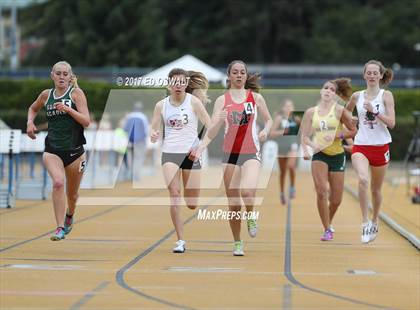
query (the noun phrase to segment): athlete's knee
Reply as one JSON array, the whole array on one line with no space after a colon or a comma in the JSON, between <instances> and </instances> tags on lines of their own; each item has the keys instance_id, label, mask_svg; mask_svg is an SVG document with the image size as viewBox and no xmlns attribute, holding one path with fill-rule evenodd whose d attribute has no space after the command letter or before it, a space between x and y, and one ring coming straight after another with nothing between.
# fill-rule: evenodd
<instances>
[{"instance_id":1,"label":"athlete's knee","mask_svg":"<svg viewBox=\"0 0 420 310\"><path fill-rule=\"evenodd\" d=\"M372 196L376 198L376 199L380 199L382 197L381 190L379 189L371 189Z\"/></svg>"},{"instance_id":2,"label":"athlete's knee","mask_svg":"<svg viewBox=\"0 0 420 310\"><path fill-rule=\"evenodd\" d=\"M57 179L53 179L53 190L58 191L64 189L64 179L62 178L55 178Z\"/></svg>"},{"instance_id":3,"label":"athlete's knee","mask_svg":"<svg viewBox=\"0 0 420 310\"><path fill-rule=\"evenodd\" d=\"M334 198L330 198L330 206L337 207L341 204L342 200L342 198L340 197L332 197Z\"/></svg>"},{"instance_id":4,"label":"athlete's knee","mask_svg":"<svg viewBox=\"0 0 420 310\"><path fill-rule=\"evenodd\" d=\"M241 203L240 195L240 191L237 189L228 189L230 190L226 190L226 194L228 201L229 205L240 205Z\"/></svg>"},{"instance_id":5,"label":"athlete's knee","mask_svg":"<svg viewBox=\"0 0 420 310\"><path fill-rule=\"evenodd\" d=\"M316 192L318 199L328 199L328 188L324 186L320 186L316 188Z\"/></svg>"},{"instance_id":6,"label":"athlete's knee","mask_svg":"<svg viewBox=\"0 0 420 310\"><path fill-rule=\"evenodd\" d=\"M244 199L251 199L255 197L255 190L249 189L243 189L245 190L241 190L241 197Z\"/></svg>"},{"instance_id":7,"label":"athlete's knee","mask_svg":"<svg viewBox=\"0 0 420 310\"><path fill-rule=\"evenodd\" d=\"M169 188L169 193L171 197L179 197L181 196L181 192L180 189L176 188Z\"/></svg>"},{"instance_id":8,"label":"athlete's knee","mask_svg":"<svg viewBox=\"0 0 420 310\"><path fill-rule=\"evenodd\" d=\"M359 176L358 178L359 186L365 189L367 189L369 184L369 178L366 176Z\"/></svg>"},{"instance_id":9,"label":"athlete's knee","mask_svg":"<svg viewBox=\"0 0 420 310\"><path fill-rule=\"evenodd\" d=\"M253 190L242 190L241 192L241 196L244 203L247 206L253 205L255 201L255 191Z\"/></svg>"}]
</instances>

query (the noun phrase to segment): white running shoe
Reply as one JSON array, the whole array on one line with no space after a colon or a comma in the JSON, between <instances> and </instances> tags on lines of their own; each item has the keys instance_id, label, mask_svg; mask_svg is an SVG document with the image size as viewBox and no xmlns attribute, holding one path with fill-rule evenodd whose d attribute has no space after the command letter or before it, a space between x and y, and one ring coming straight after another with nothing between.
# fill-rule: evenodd
<instances>
[{"instance_id":1,"label":"white running shoe","mask_svg":"<svg viewBox=\"0 0 420 310\"><path fill-rule=\"evenodd\" d=\"M371 224L370 237L370 241L374 241L376 239L378 232L378 223L376 222L377 223L372 222Z\"/></svg>"},{"instance_id":2,"label":"white running shoe","mask_svg":"<svg viewBox=\"0 0 420 310\"><path fill-rule=\"evenodd\" d=\"M333 226L331 225L330 224L329 230L333 233L335 233L335 230Z\"/></svg>"},{"instance_id":3,"label":"white running shoe","mask_svg":"<svg viewBox=\"0 0 420 310\"><path fill-rule=\"evenodd\" d=\"M243 242L242 240L240 241L236 241L234 242L234 246L233 255L236 256L244 256L243 246Z\"/></svg>"},{"instance_id":4,"label":"white running shoe","mask_svg":"<svg viewBox=\"0 0 420 310\"><path fill-rule=\"evenodd\" d=\"M184 253L185 251L185 246L186 242L183 240L179 240L175 243L176 245L173 249L173 253Z\"/></svg>"},{"instance_id":5,"label":"white running shoe","mask_svg":"<svg viewBox=\"0 0 420 310\"><path fill-rule=\"evenodd\" d=\"M255 219L248 219L247 222L247 226L249 235L253 238L256 237L257 233L258 227L257 223Z\"/></svg>"},{"instance_id":6,"label":"white running shoe","mask_svg":"<svg viewBox=\"0 0 420 310\"><path fill-rule=\"evenodd\" d=\"M370 241L371 233L371 226L372 226L370 221L366 223L362 223L362 229L361 242L364 243L368 243Z\"/></svg>"}]
</instances>

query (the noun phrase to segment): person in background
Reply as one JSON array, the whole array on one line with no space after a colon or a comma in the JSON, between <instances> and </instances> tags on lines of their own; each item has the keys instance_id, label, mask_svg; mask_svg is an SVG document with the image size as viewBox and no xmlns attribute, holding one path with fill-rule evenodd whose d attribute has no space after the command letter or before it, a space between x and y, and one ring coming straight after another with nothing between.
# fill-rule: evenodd
<instances>
[{"instance_id":1,"label":"person in background","mask_svg":"<svg viewBox=\"0 0 420 310\"><path fill-rule=\"evenodd\" d=\"M274 139L278 145L278 161L280 173L279 181L280 185L280 200L283 205L286 204L285 185L287 172L289 172L290 181L289 194L289 199L294 199L296 195L295 179L296 175L297 152L298 148L298 135L301 119L293 113L295 109L293 102L289 99L284 101L281 109L275 117L273 126L270 132L270 137Z\"/></svg>"},{"instance_id":2,"label":"person in background","mask_svg":"<svg viewBox=\"0 0 420 310\"><path fill-rule=\"evenodd\" d=\"M135 102L133 106L133 111L126 116L125 120L124 129L128 136L129 142L129 148L131 155L131 159L132 179L137 182L140 181L142 168L146 153L147 138L149 135L149 122L147 116L143 112L143 104L140 102Z\"/></svg>"}]
</instances>

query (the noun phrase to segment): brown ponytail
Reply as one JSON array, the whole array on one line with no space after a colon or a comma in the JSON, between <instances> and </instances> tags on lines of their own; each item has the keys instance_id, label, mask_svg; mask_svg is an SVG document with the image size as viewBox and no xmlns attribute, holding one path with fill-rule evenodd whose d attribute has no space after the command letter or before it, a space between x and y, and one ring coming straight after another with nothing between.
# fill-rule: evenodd
<instances>
[{"instance_id":1,"label":"brown ponytail","mask_svg":"<svg viewBox=\"0 0 420 310\"><path fill-rule=\"evenodd\" d=\"M202 72L192 71L187 71L187 77L189 77L188 82L187 89L186 87L186 92L191 94L194 90L199 89L206 89L206 91L209 87L209 83L206 77Z\"/></svg>"},{"instance_id":2,"label":"brown ponytail","mask_svg":"<svg viewBox=\"0 0 420 310\"><path fill-rule=\"evenodd\" d=\"M350 98L352 94L352 92L351 79L347 78L339 78L329 81L329 82L333 83L336 87L336 93L339 97L345 101L348 101Z\"/></svg>"},{"instance_id":3,"label":"brown ponytail","mask_svg":"<svg viewBox=\"0 0 420 310\"><path fill-rule=\"evenodd\" d=\"M373 64L378 66L380 71L381 75L383 75L382 79L380 80L380 84L381 86L385 86L389 84L392 81L393 77L393 70L389 68L386 68L380 61L376 60L370 60L365 64L363 72L364 74L366 70L366 68L369 64Z\"/></svg>"},{"instance_id":4,"label":"brown ponytail","mask_svg":"<svg viewBox=\"0 0 420 310\"><path fill-rule=\"evenodd\" d=\"M385 85L387 85L392 81L393 77L393 70L389 68L385 68L385 70L383 74L383 78L381 80L381 85L387 86Z\"/></svg>"},{"instance_id":5,"label":"brown ponytail","mask_svg":"<svg viewBox=\"0 0 420 310\"><path fill-rule=\"evenodd\" d=\"M247 75L247 77L244 88L249 89L255 92L259 92L261 88L260 84L259 84L261 76L259 73L251 74L248 73L248 70L246 64L241 60L233 60L228 66L227 71L227 75L229 76L232 66L237 63L243 64L245 68ZM231 84L229 78L228 78L226 82L228 90L230 88Z\"/></svg>"},{"instance_id":6,"label":"brown ponytail","mask_svg":"<svg viewBox=\"0 0 420 310\"><path fill-rule=\"evenodd\" d=\"M259 84L261 76L259 73L255 73L257 74L247 74L247 79L244 88L246 89L250 89L255 92L259 92L261 88L260 84Z\"/></svg>"}]
</instances>

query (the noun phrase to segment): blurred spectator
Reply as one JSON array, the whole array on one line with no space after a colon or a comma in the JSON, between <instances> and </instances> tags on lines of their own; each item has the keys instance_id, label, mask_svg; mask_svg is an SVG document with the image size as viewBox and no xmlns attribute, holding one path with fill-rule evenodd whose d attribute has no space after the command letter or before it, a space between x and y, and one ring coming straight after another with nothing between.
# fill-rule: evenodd
<instances>
[{"instance_id":1,"label":"blurred spectator","mask_svg":"<svg viewBox=\"0 0 420 310\"><path fill-rule=\"evenodd\" d=\"M105 112L104 112L102 116L102 119L100 121L98 130L112 130L112 124L111 122L109 113Z\"/></svg>"},{"instance_id":2,"label":"blurred spectator","mask_svg":"<svg viewBox=\"0 0 420 310\"><path fill-rule=\"evenodd\" d=\"M124 129L128 136L129 140L129 147L131 155L131 166L133 178L134 181L140 181L141 170L145 158L146 150L146 141L148 136L149 126L149 122L147 116L143 112L143 104L140 102L135 102L133 108L133 112L129 113L126 118Z\"/></svg>"},{"instance_id":3,"label":"blurred spectator","mask_svg":"<svg viewBox=\"0 0 420 310\"><path fill-rule=\"evenodd\" d=\"M96 122L95 115L92 113L90 113L90 123L88 127L86 128L89 130L97 130L98 126L98 123Z\"/></svg>"}]
</instances>

